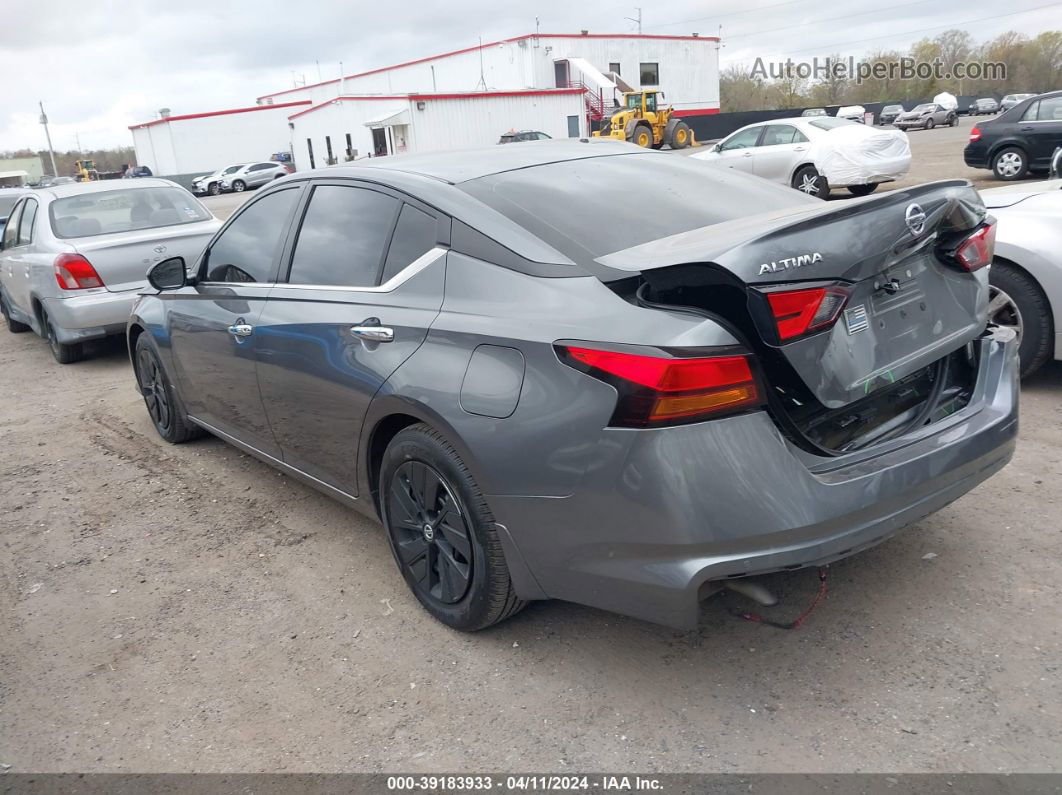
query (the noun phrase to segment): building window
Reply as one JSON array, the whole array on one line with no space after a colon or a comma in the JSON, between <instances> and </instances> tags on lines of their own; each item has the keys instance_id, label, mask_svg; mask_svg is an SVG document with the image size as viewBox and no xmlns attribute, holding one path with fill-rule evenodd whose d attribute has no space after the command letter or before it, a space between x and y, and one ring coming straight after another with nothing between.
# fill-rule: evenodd
<instances>
[{"instance_id":1,"label":"building window","mask_svg":"<svg viewBox=\"0 0 1062 795\"><path fill-rule=\"evenodd\" d=\"M659 86L659 70L658 63L640 63L640 84L642 87L649 86Z\"/></svg>"},{"instance_id":2,"label":"building window","mask_svg":"<svg viewBox=\"0 0 1062 795\"><path fill-rule=\"evenodd\" d=\"M609 71L617 75L621 74L620 66L620 62L609 62Z\"/></svg>"},{"instance_id":3,"label":"building window","mask_svg":"<svg viewBox=\"0 0 1062 795\"><path fill-rule=\"evenodd\" d=\"M306 140L310 166L310 170L315 168L315 161L313 151L312 140L309 138Z\"/></svg>"},{"instance_id":4,"label":"building window","mask_svg":"<svg viewBox=\"0 0 1062 795\"><path fill-rule=\"evenodd\" d=\"M346 159L349 161L354 159L354 151L352 145L351 133L347 133L345 136L346 144Z\"/></svg>"},{"instance_id":5,"label":"building window","mask_svg":"<svg viewBox=\"0 0 1062 795\"><path fill-rule=\"evenodd\" d=\"M326 136L325 140L326 142L326 147L327 161L328 165L336 165L336 160L333 155L333 152L331 143L330 136Z\"/></svg>"}]
</instances>

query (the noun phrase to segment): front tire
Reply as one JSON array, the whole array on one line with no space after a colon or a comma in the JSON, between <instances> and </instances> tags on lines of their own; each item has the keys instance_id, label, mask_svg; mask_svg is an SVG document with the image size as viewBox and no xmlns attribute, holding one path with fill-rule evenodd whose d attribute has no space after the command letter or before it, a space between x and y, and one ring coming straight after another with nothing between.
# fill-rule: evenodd
<instances>
[{"instance_id":1,"label":"front tire","mask_svg":"<svg viewBox=\"0 0 1062 795\"><path fill-rule=\"evenodd\" d=\"M246 184L241 180L235 180L232 184L232 188L234 192L243 192L246 188Z\"/></svg>"},{"instance_id":2,"label":"front tire","mask_svg":"<svg viewBox=\"0 0 1062 795\"><path fill-rule=\"evenodd\" d=\"M992 162L992 169L997 178L1006 181L1013 181L1023 178L1028 172L1028 158L1024 150L1017 147L1007 147L995 155Z\"/></svg>"},{"instance_id":3,"label":"front tire","mask_svg":"<svg viewBox=\"0 0 1062 795\"><path fill-rule=\"evenodd\" d=\"M516 596L489 505L455 449L437 432L425 424L416 424L398 432L383 455L379 485L381 514L397 565L411 591L427 612L446 625L462 631L478 631L515 615L526 604Z\"/></svg>"},{"instance_id":4,"label":"front tire","mask_svg":"<svg viewBox=\"0 0 1062 795\"><path fill-rule=\"evenodd\" d=\"M879 183L873 183L869 184L848 186L847 189L852 195L859 197L868 195L876 190Z\"/></svg>"},{"instance_id":5,"label":"front tire","mask_svg":"<svg viewBox=\"0 0 1062 795\"><path fill-rule=\"evenodd\" d=\"M1023 270L1009 263L997 261L992 264L989 274L990 291L988 316L990 323L1013 328L1018 333L1020 373L1023 379L1035 372L1052 356L1054 331L1050 306L1038 284Z\"/></svg>"},{"instance_id":6,"label":"front tire","mask_svg":"<svg viewBox=\"0 0 1062 795\"><path fill-rule=\"evenodd\" d=\"M183 405L147 335L142 333L137 339L134 351L134 368L137 382L152 422L161 437L172 444L179 444L204 435L204 431L189 421Z\"/></svg>"},{"instance_id":7,"label":"front tire","mask_svg":"<svg viewBox=\"0 0 1062 795\"><path fill-rule=\"evenodd\" d=\"M794 176L791 186L810 196L825 199L829 196L829 187L826 178L818 173L814 166L807 165L800 168Z\"/></svg>"},{"instance_id":8,"label":"front tire","mask_svg":"<svg viewBox=\"0 0 1062 795\"><path fill-rule=\"evenodd\" d=\"M926 120L924 129L930 130L935 127L935 121L931 118Z\"/></svg>"},{"instance_id":9,"label":"front tire","mask_svg":"<svg viewBox=\"0 0 1062 795\"><path fill-rule=\"evenodd\" d=\"M220 183L216 182L211 182L208 188L209 195L214 196L220 195L221 191Z\"/></svg>"},{"instance_id":10,"label":"front tire","mask_svg":"<svg viewBox=\"0 0 1062 795\"><path fill-rule=\"evenodd\" d=\"M45 338L56 361L61 364L70 364L80 361L84 356L83 346L79 343L67 344L59 341L47 313L42 311L41 318Z\"/></svg>"},{"instance_id":11,"label":"front tire","mask_svg":"<svg viewBox=\"0 0 1062 795\"><path fill-rule=\"evenodd\" d=\"M654 138L652 129L647 123L638 123L633 130L631 141L640 147L645 148L651 148L654 143Z\"/></svg>"}]
</instances>

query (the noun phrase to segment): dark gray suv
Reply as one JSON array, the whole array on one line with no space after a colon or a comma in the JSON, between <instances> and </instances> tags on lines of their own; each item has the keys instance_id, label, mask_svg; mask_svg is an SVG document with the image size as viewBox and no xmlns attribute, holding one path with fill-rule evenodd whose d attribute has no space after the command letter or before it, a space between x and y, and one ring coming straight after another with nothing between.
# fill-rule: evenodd
<instances>
[{"instance_id":1,"label":"dark gray suv","mask_svg":"<svg viewBox=\"0 0 1062 795\"><path fill-rule=\"evenodd\" d=\"M995 229L976 192L964 181L940 182L840 204L824 203L753 177L621 142L567 142L399 157L284 178L260 192L227 221L196 264L167 259L149 274L158 294L144 295L132 313L127 336L140 390L159 434L178 443L207 430L361 511L380 517L407 585L430 613L454 628L478 630L515 613L529 599L563 598L686 629L696 625L699 603L729 578L824 564L868 547L956 499L1002 467L1012 455L1018 420L1015 334L987 326L987 270Z\"/></svg>"}]
</instances>

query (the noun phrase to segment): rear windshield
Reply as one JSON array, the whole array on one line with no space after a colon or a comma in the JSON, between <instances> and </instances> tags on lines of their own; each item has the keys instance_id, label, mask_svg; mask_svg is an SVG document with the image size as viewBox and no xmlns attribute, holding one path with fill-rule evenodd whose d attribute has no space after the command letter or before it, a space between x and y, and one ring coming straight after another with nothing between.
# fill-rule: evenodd
<instances>
[{"instance_id":1,"label":"rear windshield","mask_svg":"<svg viewBox=\"0 0 1062 795\"><path fill-rule=\"evenodd\" d=\"M10 213L10 211L19 197L20 196L0 196L0 217L7 217Z\"/></svg>"},{"instance_id":2,"label":"rear windshield","mask_svg":"<svg viewBox=\"0 0 1062 795\"><path fill-rule=\"evenodd\" d=\"M208 220L211 216L189 193L177 187L150 187L87 193L58 199L49 205L53 233L60 238L74 238L185 224Z\"/></svg>"},{"instance_id":3,"label":"rear windshield","mask_svg":"<svg viewBox=\"0 0 1062 795\"><path fill-rule=\"evenodd\" d=\"M808 122L809 124L824 130L828 130L859 123L848 119L837 117L825 117L823 118L816 118Z\"/></svg>"},{"instance_id":4,"label":"rear windshield","mask_svg":"<svg viewBox=\"0 0 1062 795\"><path fill-rule=\"evenodd\" d=\"M459 188L505 216L605 281L628 275L593 263L593 259L675 234L798 203L803 197L790 189L721 168L674 155L632 154L561 162L495 174L459 184Z\"/></svg>"}]
</instances>

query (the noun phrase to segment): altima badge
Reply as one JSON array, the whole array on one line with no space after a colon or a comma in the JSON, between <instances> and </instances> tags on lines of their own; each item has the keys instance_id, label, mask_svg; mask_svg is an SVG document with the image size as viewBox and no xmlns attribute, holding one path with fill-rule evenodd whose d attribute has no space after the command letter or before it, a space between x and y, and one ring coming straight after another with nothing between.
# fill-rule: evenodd
<instances>
[{"instance_id":1,"label":"altima badge","mask_svg":"<svg viewBox=\"0 0 1062 795\"><path fill-rule=\"evenodd\" d=\"M865 330L869 327L869 322L864 304L858 304L845 310L844 317L847 330L850 335Z\"/></svg>"}]
</instances>

